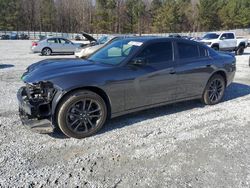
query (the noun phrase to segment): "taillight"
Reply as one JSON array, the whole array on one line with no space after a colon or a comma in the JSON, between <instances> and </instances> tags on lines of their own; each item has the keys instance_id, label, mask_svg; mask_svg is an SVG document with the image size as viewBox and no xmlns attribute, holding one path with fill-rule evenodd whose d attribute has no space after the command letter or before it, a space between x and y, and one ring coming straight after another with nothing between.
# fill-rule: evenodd
<instances>
[{"instance_id":1,"label":"taillight","mask_svg":"<svg viewBox=\"0 0 250 188\"><path fill-rule=\"evenodd\" d=\"M37 46L39 44L36 42L32 42L32 46Z\"/></svg>"}]
</instances>

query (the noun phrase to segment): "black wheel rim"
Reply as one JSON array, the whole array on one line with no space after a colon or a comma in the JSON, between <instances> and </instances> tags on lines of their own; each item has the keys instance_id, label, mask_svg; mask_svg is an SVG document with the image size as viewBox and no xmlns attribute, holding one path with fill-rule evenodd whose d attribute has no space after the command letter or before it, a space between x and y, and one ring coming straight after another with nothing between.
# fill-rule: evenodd
<instances>
[{"instance_id":1,"label":"black wheel rim","mask_svg":"<svg viewBox=\"0 0 250 188\"><path fill-rule=\"evenodd\" d=\"M210 101L212 102L216 102L220 100L223 94L224 87L222 81L217 79L216 79L212 81L209 88L208 92Z\"/></svg>"},{"instance_id":2,"label":"black wheel rim","mask_svg":"<svg viewBox=\"0 0 250 188\"><path fill-rule=\"evenodd\" d=\"M66 117L67 125L70 130L76 133L85 133L89 132L98 127L98 125L102 117L102 111L101 104L97 101L93 99L85 99L77 102L76 102L70 106L67 112Z\"/></svg>"}]
</instances>

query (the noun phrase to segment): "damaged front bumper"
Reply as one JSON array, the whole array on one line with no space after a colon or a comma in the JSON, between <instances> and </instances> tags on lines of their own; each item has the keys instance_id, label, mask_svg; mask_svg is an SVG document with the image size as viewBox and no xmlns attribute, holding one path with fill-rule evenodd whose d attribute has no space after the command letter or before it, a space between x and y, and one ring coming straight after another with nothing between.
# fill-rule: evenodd
<instances>
[{"instance_id":1,"label":"damaged front bumper","mask_svg":"<svg viewBox=\"0 0 250 188\"><path fill-rule=\"evenodd\" d=\"M43 133L49 133L53 132L54 128L51 123L50 118L51 120L51 108L49 103L43 100L38 100L34 101L29 98L27 91L27 87L21 87L18 91L17 96L19 107L19 115L22 122L22 124L36 132Z\"/></svg>"}]
</instances>

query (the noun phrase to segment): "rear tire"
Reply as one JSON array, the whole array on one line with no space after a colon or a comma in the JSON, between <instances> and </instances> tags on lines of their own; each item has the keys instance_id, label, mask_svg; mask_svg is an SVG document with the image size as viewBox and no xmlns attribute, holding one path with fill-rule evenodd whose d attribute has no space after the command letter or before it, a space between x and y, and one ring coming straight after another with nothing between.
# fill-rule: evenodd
<instances>
[{"instance_id":1,"label":"rear tire","mask_svg":"<svg viewBox=\"0 0 250 188\"><path fill-rule=\"evenodd\" d=\"M100 96L93 92L88 90L82 90L71 93L67 97L63 99L59 106L57 118L58 125L60 129L66 136L81 139L92 135L99 131L103 126L107 118L107 109L106 105L104 101Z\"/></svg>"},{"instance_id":2,"label":"rear tire","mask_svg":"<svg viewBox=\"0 0 250 188\"><path fill-rule=\"evenodd\" d=\"M203 94L203 102L208 105L214 105L219 103L223 98L226 86L226 83L225 78L218 74L216 74L210 78L207 84Z\"/></svg>"},{"instance_id":3,"label":"rear tire","mask_svg":"<svg viewBox=\"0 0 250 188\"><path fill-rule=\"evenodd\" d=\"M242 46L238 46L240 47L236 50L236 55L243 55L245 47L241 45Z\"/></svg>"},{"instance_id":4,"label":"rear tire","mask_svg":"<svg viewBox=\"0 0 250 188\"><path fill-rule=\"evenodd\" d=\"M49 48L44 48L42 51L42 55L47 56L51 55L52 54L52 50Z\"/></svg>"}]
</instances>

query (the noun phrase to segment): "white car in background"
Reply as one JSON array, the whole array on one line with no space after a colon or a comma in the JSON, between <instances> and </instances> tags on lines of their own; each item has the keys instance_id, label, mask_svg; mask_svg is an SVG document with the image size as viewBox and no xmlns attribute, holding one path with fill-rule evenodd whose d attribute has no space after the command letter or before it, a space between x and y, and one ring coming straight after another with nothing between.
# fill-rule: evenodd
<instances>
[{"instance_id":1,"label":"white car in background","mask_svg":"<svg viewBox=\"0 0 250 188\"><path fill-rule=\"evenodd\" d=\"M218 33L213 32L205 34L200 42L201 42L210 47L216 50L227 51L235 51L236 56L237 55L241 55L244 53L244 49L247 48L248 44L248 39L242 38L236 38L235 33L231 32L226 32Z\"/></svg>"},{"instance_id":2,"label":"white car in background","mask_svg":"<svg viewBox=\"0 0 250 188\"><path fill-rule=\"evenodd\" d=\"M75 53L75 57L78 58L86 58L101 48L107 44L108 44L116 40L122 39L124 38L131 37L131 35L105 35L101 37L95 42L91 42L89 45L83 46L82 46L76 49Z\"/></svg>"}]
</instances>

